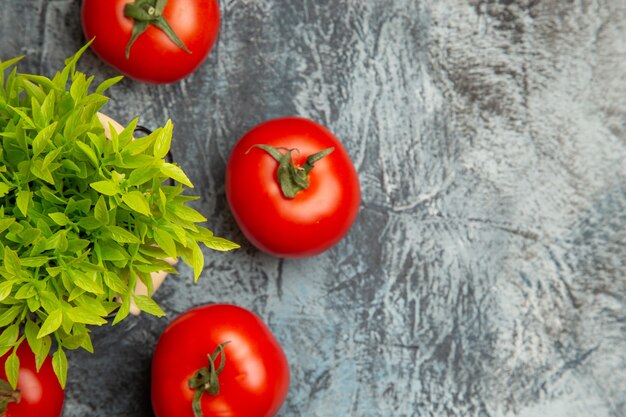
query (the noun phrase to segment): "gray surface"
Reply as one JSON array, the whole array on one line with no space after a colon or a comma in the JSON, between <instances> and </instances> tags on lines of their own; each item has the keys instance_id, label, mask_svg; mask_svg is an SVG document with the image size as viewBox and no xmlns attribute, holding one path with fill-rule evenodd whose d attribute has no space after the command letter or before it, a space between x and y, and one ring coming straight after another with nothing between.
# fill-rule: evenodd
<instances>
[{"instance_id":1,"label":"gray surface","mask_svg":"<svg viewBox=\"0 0 626 417\"><path fill-rule=\"evenodd\" d=\"M223 21L218 45L202 69L180 84L156 87L126 81L113 89L107 112L125 123L137 114L145 125L155 127L172 118L175 123L174 155L195 183L212 230L244 244L242 250L226 255L206 251L207 266L199 283L194 286L188 268L181 266L181 277L169 280L156 296L169 315L162 320L144 316L115 328L99 328L93 332L96 355L72 352L65 416L149 416L149 362L157 337L170 320L188 308L208 302L235 302L263 315L283 345L291 363L292 385L280 416L493 416L616 417L626 415L626 4L623 0L448 0L222 0ZM358 169L364 192L360 216L347 238L330 251L314 259L283 261L263 255L246 244L227 209L223 186L225 161L236 139L254 125L271 117L296 114L324 123L343 140ZM82 44L78 1L2 0L0 11L0 59L28 53L21 69L49 73ZM79 65L101 79L115 74L90 54Z\"/></svg>"}]
</instances>

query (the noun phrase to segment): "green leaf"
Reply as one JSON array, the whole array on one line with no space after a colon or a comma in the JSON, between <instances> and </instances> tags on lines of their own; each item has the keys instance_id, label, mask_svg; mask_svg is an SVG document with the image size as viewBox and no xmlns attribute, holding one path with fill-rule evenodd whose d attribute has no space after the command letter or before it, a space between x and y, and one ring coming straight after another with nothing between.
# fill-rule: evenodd
<instances>
[{"instance_id":1,"label":"green leaf","mask_svg":"<svg viewBox=\"0 0 626 417\"><path fill-rule=\"evenodd\" d=\"M105 228L107 231L110 238L119 243L141 243L141 241L136 235L121 227L115 226L106 226Z\"/></svg>"},{"instance_id":2,"label":"green leaf","mask_svg":"<svg viewBox=\"0 0 626 417\"><path fill-rule=\"evenodd\" d=\"M20 118L24 123L28 125L28 127L32 129L36 129L36 127L32 119L23 111L19 109L9 105L10 106L6 106L21 117Z\"/></svg>"},{"instance_id":3,"label":"green leaf","mask_svg":"<svg viewBox=\"0 0 626 417\"><path fill-rule=\"evenodd\" d=\"M135 169L130 175L128 179L128 186L138 186L147 182L153 179L161 170L157 167L153 167L147 166L149 167L143 167Z\"/></svg>"},{"instance_id":4,"label":"green leaf","mask_svg":"<svg viewBox=\"0 0 626 417\"><path fill-rule=\"evenodd\" d=\"M222 238L218 237L212 237L204 240L203 241L204 244L211 249L219 251L229 251L235 249L240 248L240 245Z\"/></svg>"},{"instance_id":5,"label":"green leaf","mask_svg":"<svg viewBox=\"0 0 626 417\"><path fill-rule=\"evenodd\" d=\"M163 311L154 300L147 296L143 295L137 295L133 294L133 298L137 306L140 310L152 315L159 317L166 315Z\"/></svg>"},{"instance_id":6,"label":"green leaf","mask_svg":"<svg viewBox=\"0 0 626 417\"><path fill-rule=\"evenodd\" d=\"M85 337L82 342L81 347L87 351L91 353L94 353L94 349L89 334L86 334Z\"/></svg>"},{"instance_id":7,"label":"green leaf","mask_svg":"<svg viewBox=\"0 0 626 417\"><path fill-rule=\"evenodd\" d=\"M46 96L42 88L37 85L29 80L25 78L21 74L17 77L19 80L21 85L29 96L30 96L39 104L43 102Z\"/></svg>"},{"instance_id":8,"label":"green leaf","mask_svg":"<svg viewBox=\"0 0 626 417\"><path fill-rule=\"evenodd\" d=\"M101 242L100 246L103 260L112 261L126 261L130 259L129 255L124 250L121 246L113 242Z\"/></svg>"},{"instance_id":9,"label":"green leaf","mask_svg":"<svg viewBox=\"0 0 626 417\"><path fill-rule=\"evenodd\" d=\"M16 203L21 213L25 216L27 216L28 208L30 203L32 199L32 192L25 190L21 190L17 192L17 196Z\"/></svg>"},{"instance_id":10,"label":"green leaf","mask_svg":"<svg viewBox=\"0 0 626 417\"><path fill-rule=\"evenodd\" d=\"M128 286L121 279L118 275L110 271L104 271L104 284L118 294L126 294L129 290Z\"/></svg>"},{"instance_id":11,"label":"green leaf","mask_svg":"<svg viewBox=\"0 0 626 417\"><path fill-rule=\"evenodd\" d=\"M63 349L60 346L53 355L52 360L53 369L63 389L65 388L67 376L68 368L68 363L66 355Z\"/></svg>"},{"instance_id":12,"label":"green leaf","mask_svg":"<svg viewBox=\"0 0 626 417\"><path fill-rule=\"evenodd\" d=\"M5 71L12 66L13 66L22 59L24 58L24 55L23 55L4 61L0 60L0 72L4 72Z\"/></svg>"},{"instance_id":13,"label":"green leaf","mask_svg":"<svg viewBox=\"0 0 626 417\"><path fill-rule=\"evenodd\" d=\"M38 299L34 297L36 296L36 289L33 288L33 294L30 296L25 298L29 311L33 313L40 309L41 305ZM24 287L20 288L23 289ZM17 294L16 297L17 299Z\"/></svg>"},{"instance_id":14,"label":"green leaf","mask_svg":"<svg viewBox=\"0 0 626 417\"><path fill-rule=\"evenodd\" d=\"M106 181L101 181L90 183L90 187L102 194L109 196L113 196L117 194L120 190L118 185L114 181L110 180L104 180Z\"/></svg>"},{"instance_id":15,"label":"green leaf","mask_svg":"<svg viewBox=\"0 0 626 417\"><path fill-rule=\"evenodd\" d=\"M29 282L22 285L17 291L15 295L15 298L19 300L27 300L32 298L36 296L37 294L37 289L33 284Z\"/></svg>"},{"instance_id":16,"label":"green leaf","mask_svg":"<svg viewBox=\"0 0 626 417\"><path fill-rule=\"evenodd\" d=\"M95 294L104 294L104 291L101 285L98 281L95 273L90 273L73 270L69 270L68 273L74 284L80 288L88 292Z\"/></svg>"},{"instance_id":17,"label":"green leaf","mask_svg":"<svg viewBox=\"0 0 626 417\"><path fill-rule=\"evenodd\" d=\"M21 263L18 254L7 246L4 249L4 266L8 273L14 277L19 278L21 271Z\"/></svg>"},{"instance_id":18,"label":"green leaf","mask_svg":"<svg viewBox=\"0 0 626 417\"><path fill-rule=\"evenodd\" d=\"M92 216L88 216L83 218L78 221L78 226L86 230L90 231L95 230L101 227L103 224Z\"/></svg>"},{"instance_id":19,"label":"green leaf","mask_svg":"<svg viewBox=\"0 0 626 417\"><path fill-rule=\"evenodd\" d=\"M20 304L13 305L7 310L0 314L0 327L6 326L12 323L15 319L23 310L24 306Z\"/></svg>"},{"instance_id":20,"label":"green leaf","mask_svg":"<svg viewBox=\"0 0 626 417\"><path fill-rule=\"evenodd\" d=\"M147 216L151 216L150 208L149 204L146 198L141 192L137 191L132 191L122 195L122 199L124 203L128 205L131 209L139 213Z\"/></svg>"},{"instance_id":21,"label":"green leaf","mask_svg":"<svg viewBox=\"0 0 626 417\"><path fill-rule=\"evenodd\" d=\"M99 94L102 93L108 89L121 81L125 77L121 76L117 76L117 77L110 78L104 81L96 88L95 92Z\"/></svg>"},{"instance_id":22,"label":"green leaf","mask_svg":"<svg viewBox=\"0 0 626 417\"><path fill-rule=\"evenodd\" d=\"M101 325L106 324L106 320L96 314L87 308L83 306L78 306L70 309L67 312L68 317L72 320L77 323L81 323L93 325Z\"/></svg>"},{"instance_id":23,"label":"green leaf","mask_svg":"<svg viewBox=\"0 0 626 417\"><path fill-rule=\"evenodd\" d=\"M122 296L122 303L113 321L112 325L115 325L127 317L130 311L130 294L128 293L123 295Z\"/></svg>"},{"instance_id":24,"label":"green leaf","mask_svg":"<svg viewBox=\"0 0 626 417\"><path fill-rule=\"evenodd\" d=\"M182 220L193 222L205 222L207 219L198 212L190 207L183 205L176 204L172 203L168 203L166 208L176 216Z\"/></svg>"},{"instance_id":25,"label":"green leaf","mask_svg":"<svg viewBox=\"0 0 626 417\"><path fill-rule=\"evenodd\" d=\"M4 183L0 182L0 198L3 197L10 191L11 187L8 185Z\"/></svg>"},{"instance_id":26,"label":"green leaf","mask_svg":"<svg viewBox=\"0 0 626 417\"><path fill-rule=\"evenodd\" d=\"M25 330L24 332L28 343L31 349L35 354L41 350L41 346L44 340L36 337L40 329L39 326L29 319L25 323Z\"/></svg>"},{"instance_id":27,"label":"green leaf","mask_svg":"<svg viewBox=\"0 0 626 417\"><path fill-rule=\"evenodd\" d=\"M94 218L103 224L109 224L109 213L107 207L106 202L103 196L100 196L95 206L94 211Z\"/></svg>"},{"instance_id":28,"label":"green leaf","mask_svg":"<svg viewBox=\"0 0 626 417\"><path fill-rule=\"evenodd\" d=\"M38 133L33 141L32 145L34 157L36 157L43 152L46 147L51 143L51 140L57 126L57 122L54 122L43 129Z\"/></svg>"},{"instance_id":29,"label":"green leaf","mask_svg":"<svg viewBox=\"0 0 626 417\"><path fill-rule=\"evenodd\" d=\"M57 297L53 292L49 291L40 291L39 296L42 306L46 312L51 313L62 307L61 304Z\"/></svg>"},{"instance_id":30,"label":"green leaf","mask_svg":"<svg viewBox=\"0 0 626 417\"><path fill-rule=\"evenodd\" d=\"M36 364L37 370L39 370L48 356L52 343L51 336L46 336L40 339L41 343L40 348L38 352L36 352Z\"/></svg>"},{"instance_id":31,"label":"green leaf","mask_svg":"<svg viewBox=\"0 0 626 417\"><path fill-rule=\"evenodd\" d=\"M6 299L11 293L15 281L11 280L10 280L0 283L0 301L2 301Z\"/></svg>"},{"instance_id":32,"label":"green leaf","mask_svg":"<svg viewBox=\"0 0 626 417\"><path fill-rule=\"evenodd\" d=\"M72 222L70 220L64 213L58 212L54 212L56 213L49 213L48 215L57 225L64 226Z\"/></svg>"},{"instance_id":33,"label":"green leaf","mask_svg":"<svg viewBox=\"0 0 626 417\"><path fill-rule=\"evenodd\" d=\"M19 375L20 361L18 357L15 348L7 359L5 363L5 372L8 381L12 388L15 389L17 388L18 377Z\"/></svg>"},{"instance_id":34,"label":"green leaf","mask_svg":"<svg viewBox=\"0 0 626 417\"><path fill-rule=\"evenodd\" d=\"M33 268L40 267L46 264L50 259L49 257L41 256L34 256L36 257L32 257L22 258L20 261L22 266L27 267ZM39 230L36 231L39 232Z\"/></svg>"},{"instance_id":35,"label":"green leaf","mask_svg":"<svg viewBox=\"0 0 626 417\"><path fill-rule=\"evenodd\" d=\"M49 183L50 184L55 185L54 179L51 172L48 167L44 166L44 161L40 160L36 160L31 162L30 169L31 173L37 177Z\"/></svg>"},{"instance_id":36,"label":"green leaf","mask_svg":"<svg viewBox=\"0 0 626 417\"><path fill-rule=\"evenodd\" d=\"M95 153L93 149L88 145L82 142L78 141L77 140L76 144L79 148L89 159L96 168L99 166L98 162L98 158Z\"/></svg>"},{"instance_id":37,"label":"green leaf","mask_svg":"<svg viewBox=\"0 0 626 417\"><path fill-rule=\"evenodd\" d=\"M15 219L13 218L2 218L4 219L0 219L0 233L3 232L11 226L15 221Z\"/></svg>"},{"instance_id":38,"label":"green leaf","mask_svg":"<svg viewBox=\"0 0 626 417\"><path fill-rule=\"evenodd\" d=\"M154 239L158 246L169 256L173 258L177 257L176 245L174 241L170 235L166 231L159 229L154 229L153 231L154 235Z\"/></svg>"},{"instance_id":39,"label":"green leaf","mask_svg":"<svg viewBox=\"0 0 626 417\"><path fill-rule=\"evenodd\" d=\"M156 138L155 131L153 133L143 138L136 139L127 144L124 148L123 151L124 154L134 156L141 154L147 150L151 146L152 146Z\"/></svg>"},{"instance_id":40,"label":"green leaf","mask_svg":"<svg viewBox=\"0 0 626 417\"><path fill-rule=\"evenodd\" d=\"M95 133L91 132L87 132L87 136L96 148L96 149L100 155L103 151L104 146L106 139L103 135L96 135Z\"/></svg>"},{"instance_id":41,"label":"green leaf","mask_svg":"<svg viewBox=\"0 0 626 417\"><path fill-rule=\"evenodd\" d=\"M0 347L12 347L18 339L19 333L19 324L16 323L6 328L0 335Z\"/></svg>"},{"instance_id":42,"label":"green leaf","mask_svg":"<svg viewBox=\"0 0 626 417\"><path fill-rule=\"evenodd\" d=\"M45 321L43 323L39 332L38 333L37 338L41 338L47 335L56 331L61 325L63 318L62 310L60 308L49 314Z\"/></svg>"},{"instance_id":43,"label":"green leaf","mask_svg":"<svg viewBox=\"0 0 626 417\"><path fill-rule=\"evenodd\" d=\"M171 143L173 126L171 120L168 120L163 128L159 132L157 136L154 144L153 155L157 158L162 159L166 156L170 149Z\"/></svg>"},{"instance_id":44,"label":"green leaf","mask_svg":"<svg viewBox=\"0 0 626 417\"><path fill-rule=\"evenodd\" d=\"M194 188L194 186L181 168L173 164L169 163L163 163L160 168L161 172L165 175L191 188Z\"/></svg>"},{"instance_id":45,"label":"green leaf","mask_svg":"<svg viewBox=\"0 0 626 417\"><path fill-rule=\"evenodd\" d=\"M194 271L194 281L197 281L204 268L204 255L199 246L194 242L191 247L193 256L193 262L192 266Z\"/></svg>"}]
</instances>

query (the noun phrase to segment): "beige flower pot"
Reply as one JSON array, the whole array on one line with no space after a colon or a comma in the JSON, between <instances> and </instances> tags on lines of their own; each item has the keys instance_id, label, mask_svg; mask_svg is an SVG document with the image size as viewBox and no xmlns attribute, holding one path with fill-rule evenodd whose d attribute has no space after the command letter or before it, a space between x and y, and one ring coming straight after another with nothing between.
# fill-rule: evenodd
<instances>
[{"instance_id":1,"label":"beige flower pot","mask_svg":"<svg viewBox=\"0 0 626 417\"><path fill-rule=\"evenodd\" d=\"M98 117L104 128L106 137L110 139L110 127L113 127L117 132L121 132L124 128L119 123L107 116L101 113L98 113ZM154 272L150 274L153 282L153 288L155 292L161 285L167 276L167 272L162 271L160 272ZM134 293L138 295L148 295L148 290L144 283L139 280L136 285ZM134 315L139 315L141 312L132 299L131 300L130 313ZM165 259L170 265L176 265L177 260L170 258Z\"/></svg>"}]
</instances>

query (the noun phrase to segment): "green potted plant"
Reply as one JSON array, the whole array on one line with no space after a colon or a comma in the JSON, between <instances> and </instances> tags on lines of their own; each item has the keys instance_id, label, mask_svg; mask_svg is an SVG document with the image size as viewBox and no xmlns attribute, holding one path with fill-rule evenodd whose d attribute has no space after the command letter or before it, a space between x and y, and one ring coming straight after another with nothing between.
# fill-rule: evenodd
<instances>
[{"instance_id":1,"label":"green potted plant","mask_svg":"<svg viewBox=\"0 0 626 417\"><path fill-rule=\"evenodd\" d=\"M50 79L43 76L18 73L15 65L19 58L0 63L0 355L11 355L5 365L9 382L15 388L19 364L16 353L18 346L27 342L40 365L51 351L54 370L61 384L65 384L68 365L65 350L81 348L91 351L90 326L107 324L107 315L114 314L113 325L127 317L133 303L142 311L158 316L165 314L150 296L153 290L151 274L158 271L177 273L165 258L179 258L193 268L197 280L205 263L200 243L212 249L224 251L236 248L236 244L215 236L199 224L207 220L186 203L197 198L182 193L192 184L180 167L163 159L170 149L173 128L171 121L143 138L133 139L137 118L122 129L103 125L97 115L108 99L102 93L122 78L117 77L103 82L90 92L93 78L77 71L76 64L87 45L65 63L65 67ZM134 292L138 282L147 288L147 295Z\"/></svg>"}]
</instances>

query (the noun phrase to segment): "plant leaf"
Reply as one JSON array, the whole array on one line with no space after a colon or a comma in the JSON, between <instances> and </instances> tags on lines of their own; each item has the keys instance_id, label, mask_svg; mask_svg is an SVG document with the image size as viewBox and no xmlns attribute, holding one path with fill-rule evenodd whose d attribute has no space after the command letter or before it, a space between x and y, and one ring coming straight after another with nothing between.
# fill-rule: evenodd
<instances>
[{"instance_id":1,"label":"plant leaf","mask_svg":"<svg viewBox=\"0 0 626 417\"><path fill-rule=\"evenodd\" d=\"M3 218L5 219L0 219L0 233L3 232L11 226L15 221L15 219L13 218Z\"/></svg>"},{"instance_id":2,"label":"plant leaf","mask_svg":"<svg viewBox=\"0 0 626 417\"><path fill-rule=\"evenodd\" d=\"M19 375L20 361L18 355L17 357L16 349L14 349L10 356L7 359L5 363L5 372L8 381L12 388L15 389L17 388L18 377Z\"/></svg>"},{"instance_id":3,"label":"plant leaf","mask_svg":"<svg viewBox=\"0 0 626 417\"><path fill-rule=\"evenodd\" d=\"M146 198L141 192L137 191L132 191L122 195L122 199L124 203L128 205L131 209L139 213L147 216L151 216L150 208L149 204Z\"/></svg>"},{"instance_id":4,"label":"plant leaf","mask_svg":"<svg viewBox=\"0 0 626 417\"><path fill-rule=\"evenodd\" d=\"M106 202L103 196L101 195L98 200L94 208L94 218L103 224L109 224L109 215L107 207Z\"/></svg>"},{"instance_id":5,"label":"plant leaf","mask_svg":"<svg viewBox=\"0 0 626 417\"><path fill-rule=\"evenodd\" d=\"M174 241L170 235L165 231L159 228L153 229L154 237L155 241L160 248L169 256L173 258L177 257L176 245Z\"/></svg>"},{"instance_id":6,"label":"plant leaf","mask_svg":"<svg viewBox=\"0 0 626 417\"><path fill-rule=\"evenodd\" d=\"M240 247L240 245L222 238L218 237L213 237L203 240L204 244L211 249L219 251L229 251Z\"/></svg>"},{"instance_id":7,"label":"plant leaf","mask_svg":"<svg viewBox=\"0 0 626 417\"><path fill-rule=\"evenodd\" d=\"M96 294L104 294L104 291L101 285L97 281L95 273L89 273L73 270L69 270L68 273L72 280L75 285L84 290L91 293Z\"/></svg>"},{"instance_id":8,"label":"plant leaf","mask_svg":"<svg viewBox=\"0 0 626 417\"><path fill-rule=\"evenodd\" d=\"M18 254L7 246L4 246L4 266L7 271L10 275L14 277L19 278L21 271L21 263Z\"/></svg>"},{"instance_id":9,"label":"plant leaf","mask_svg":"<svg viewBox=\"0 0 626 417\"><path fill-rule=\"evenodd\" d=\"M192 246L191 246L193 257L192 267L194 271L194 281L198 282L197 281L204 268L204 255L199 246L194 242Z\"/></svg>"},{"instance_id":10,"label":"plant leaf","mask_svg":"<svg viewBox=\"0 0 626 417\"><path fill-rule=\"evenodd\" d=\"M96 168L99 166L98 162L98 158L95 153L93 149L88 145L82 142L78 141L77 140L76 144L81 150L89 159Z\"/></svg>"},{"instance_id":11,"label":"plant leaf","mask_svg":"<svg viewBox=\"0 0 626 417\"><path fill-rule=\"evenodd\" d=\"M16 203L21 213L25 216L27 216L28 208L30 203L32 199L32 192L25 190L21 190L17 192L17 196Z\"/></svg>"},{"instance_id":12,"label":"plant leaf","mask_svg":"<svg viewBox=\"0 0 626 417\"><path fill-rule=\"evenodd\" d=\"M11 293L12 288L15 281L11 280L9 280L1 283L0 284L0 301L2 301L6 299Z\"/></svg>"},{"instance_id":13,"label":"plant leaf","mask_svg":"<svg viewBox=\"0 0 626 417\"><path fill-rule=\"evenodd\" d=\"M50 142L53 135L57 126L57 121L44 128L38 133L33 141L32 145L34 157L36 157L43 152L43 151Z\"/></svg>"},{"instance_id":14,"label":"plant leaf","mask_svg":"<svg viewBox=\"0 0 626 417\"><path fill-rule=\"evenodd\" d=\"M42 343L43 343L43 339L36 338L40 329L39 326L29 319L26 321L25 328L24 332L28 343L32 351L36 354L40 351Z\"/></svg>"},{"instance_id":15,"label":"plant leaf","mask_svg":"<svg viewBox=\"0 0 626 417\"><path fill-rule=\"evenodd\" d=\"M66 355L63 349L60 346L53 355L52 360L53 369L63 389L65 388L67 376L68 367L68 363Z\"/></svg>"},{"instance_id":16,"label":"plant leaf","mask_svg":"<svg viewBox=\"0 0 626 417\"><path fill-rule=\"evenodd\" d=\"M3 197L10 191L11 187L8 185L2 182L0 182L0 198Z\"/></svg>"},{"instance_id":17,"label":"plant leaf","mask_svg":"<svg viewBox=\"0 0 626 417\"><path fill-rule=\"evenodd\" d=\"M17 340L19 333L19 325L16 323L6 328L0 335L0 347L12 347Z\"/></svg>"},{"instance_id":18,"label":"plant leaf","mask_svg":"<svg viewBox=\"0 0 626 417\"><path fill-rule=\"evenodd\" d=\"M105 285L114 291L118 294L123 294L127 293L129 289L125 283L114 273L110 271L104 271L104 281Z\"/></svg>"},{"instance_id":19,"label":"plant leaf","mask_svg":"<svg viewBox=\"0 0 626 417\"><path fill-rule=\"evenodd\" d=\"M143 295L137 295L133 294L133 298L137 306L140 310L152 315L159 317L166 315L163 311L154 300L147 296Z\"/></svg>"},{"instance_id":20,"label":"plant leaf","mask_svg":"<svg viewBox=\"0 0 626 417\"><path fill-rule=\"evenodd\" d=\"M59 308L53 312L49 314L49 315L43 323L39 332L38 333L37 338L41 338L49 334L54 332L61 326L63 318L62 310Z\"/></svg>"},{"instance_id":21,"label":"plant leaf","mask_svg":"<svg viewBox=\"0 0 626 417\"><path fill-rule=\"evenodd\" d=\"M121 227L115 226L106 226L105 228L107 231L110 238L119 243L141 243L141 241L136 235Z\"/></svg>"},{"instance_id":22,"label":"plant leaf","mask_svg":"<svg viewBox=\"0 0 626 417\"><path fill-rule=\"evenodd\" d=\"M95 92L99 94L102 93L108 89L121 81L125 77L121 76L111 78L107 79L100 84L96 89Z\"/></svg>"},{"instance_id":23,"label":"plant leaf","mask_svg":"<svg viewBox=\"0 0 626 417\"><path fill-rule=\"evenodd\" d=\"M156 137L153 150L153 154L155 158L162 159L167 155L170 149L171 143L173 126L171 120L168 119L164 127L161 129Z\"/></svg>"},{"instance_id":24,"label":"plant leaf","mask_svg":"<svg viewBox=\"0 0 626 417\"><path fill-rule=\"evenodd\" d=\"M207 219L197 211L188 206L171 203L168 203L166 207L168 211L172 212L176 216L183 220L191 222L205 222Z\"/></svg>"},{"instance_id":25,"label":"plant leaf","mask_svg":"<svg viewBox=\"0 0 626 417\"><path fill-rule=\"evenodd\" d=\"M22 304L15 304L1 314L0 315L0 327L6 326L13 322L18 315L22 312L24 308Z\"/></svg>"},{"instance_id":26,"label":"plant leaf","mask_svg":"<svg viewBox=\"0 0 626 417\"><path fill-rule=\"evenodd\" d=\"M181 168L173 164L169 163L163 163L160 168L161 172L165 175L191 188L194 188L194 186Z\"/></svg>"},{"instance_id":27,"label":"plant leaf","mask_svg":"<svg viewBox=\"0 0 626 417\"><path fill-rule=\"evenodd\" d=\"M48 215L57 225L64 226L70 223L70 220L64 213L58 212L54 213L49 213Z\"/></svg>"},{"instance_id":28,"label":"plant leaf","mask_svg":"<svg viewBox=\"0 0 626 417\"><path fill-rule=\"evenodd\" d=\"M67 312L68 317L72 320L77 323L81 323L93 325L101 325L106 324L106 320L101 317L93 312L85 306L78 306L70 309Z\"/></svg>"},{"instance_id":29,"label":"plant leaf","mask_svg":"<svg viewBox=\"0 0 626 417\"><path fill-rule=\"evenodd\" d=\"M119 187L114 181L110 180L105 180L103 181L99 181L91 183L90 187L102 194L109 196L115 196L119 191Z\"/></svg>"},{"instance_id":30,"label":"plant leaf","mask_svg":"<svg viewBox=\"0 0 626 417\"><path fill-rule=\"evenodd\" d=\"M161 170L157 167L153 167L149 166L147 167L143 167L135 169L130 175L128 179L128 185L133 186L138 186L144 183L153 179Z\"/></svg>"},{"instance_id":31,"label":"plant leaf","mask_svg":"<svg viewBox=\"0 0 626 417\"><path fill-rule=\"evenodd\" d=\"M122 303L113 321L112 325L115 325L127 317L130 311L130 294L126 294L122 295Z\"/></svg>"}]
</instances>

